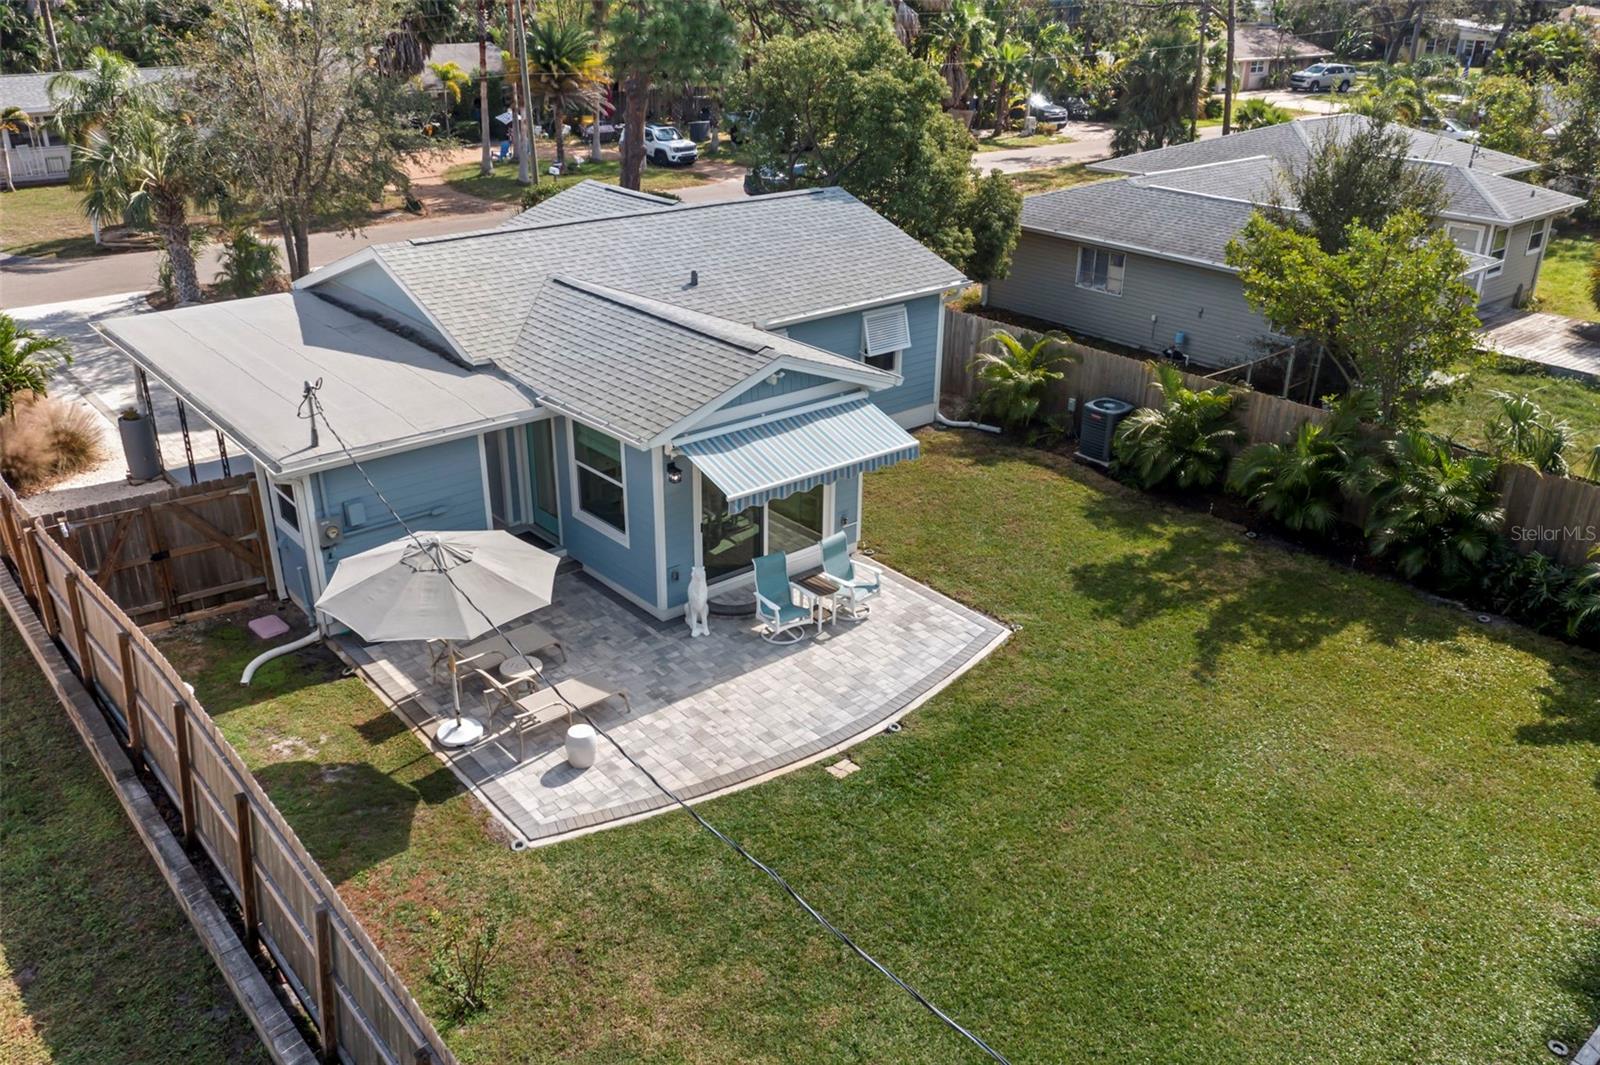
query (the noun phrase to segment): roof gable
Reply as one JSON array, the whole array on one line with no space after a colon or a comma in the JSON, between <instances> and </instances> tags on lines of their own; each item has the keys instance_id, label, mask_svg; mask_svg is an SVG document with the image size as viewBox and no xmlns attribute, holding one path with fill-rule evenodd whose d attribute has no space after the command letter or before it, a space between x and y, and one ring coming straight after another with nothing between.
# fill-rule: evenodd
<instances>
[{"instance_id":1,"label":"roof gable","mask_svg":"<svg viewBox=\"0 0 1600 1065\"><path fill-rule=\"evenodd\" d=\"M522 228L556 222L574 221L676 206L678 201L588 179L584 179L506 221L499 229Z\"/></svg>"},{"instance_id":2,"label":"roof gable","mask_svg":"<svg viewBox=\"0 0 1600 1065\"><path fill-rule=\"evenodd\" d=\"M534 310L513 347L497 364L549 404L641 447L652 446L779 369L799 369L814 376L877 388L895 385L900 377L783 336L610 287L565 277L554 277L543 285Z\"/></svg>"}]
</instances>

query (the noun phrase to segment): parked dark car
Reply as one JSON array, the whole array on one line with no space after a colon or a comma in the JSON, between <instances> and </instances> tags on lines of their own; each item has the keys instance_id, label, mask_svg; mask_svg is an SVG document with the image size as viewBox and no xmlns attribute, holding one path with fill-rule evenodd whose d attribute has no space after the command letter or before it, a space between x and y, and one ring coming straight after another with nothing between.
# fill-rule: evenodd
<instances>
[{"instance_id":1,"label":"parked dark car","mask_svg":"<svg viewBox=\"0 0 1600 1065\"><path fill-rule=\"evenodd\" d=\"M1088 101L1081 97L1075 96L1064 99L1061 103L1071 119L1080 121L1087 120L1092 116L1093 110Z\"/></svg>"},{"instance_id":2,"label":"parked dark car","mask_svg":"<svg viewBox=\"0 0 1600 1065\"><path fill-rule=\"evenodd\" d=\"M1035 93L1028 98L1028 113L1038 121L1060 124L1069 120L1070 116L1068 109L1058 104L1052 102L1041 94Z\"/></svg>"},{"instance_id":3,"label":"parked dark car","mask_svg":"<svg viewBox=\"0 0 1600 1065\"><path fill-rule=\"evenodd\" d=\"M776 192L785 191L802 183L801 179L805 179L813 173L809 164L805 162L800 162L794 165L793 172L796 181L792 187L789 173L780 167L764 166L751 168L745 175L743 186L747 196L756 196Z\"/></svg>"}]
</instances>

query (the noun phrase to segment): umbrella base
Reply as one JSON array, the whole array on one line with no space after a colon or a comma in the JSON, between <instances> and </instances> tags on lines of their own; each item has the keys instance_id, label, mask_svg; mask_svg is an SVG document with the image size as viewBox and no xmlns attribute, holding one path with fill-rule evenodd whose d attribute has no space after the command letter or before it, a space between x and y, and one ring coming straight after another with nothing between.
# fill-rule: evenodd
<instances>
[{"instance_id":1,"label":"umbrella base","mask_svg":"<svg viewBox=\"0 0 1600 1065\"><path fill-rule=\"evenodd\" d=\"M484 736L484 727L482 723L470 718L451 718L440 725L436 732L436 740L442 745L448 747L463 747L478 742Z\"/></svg>"}]
</instances>

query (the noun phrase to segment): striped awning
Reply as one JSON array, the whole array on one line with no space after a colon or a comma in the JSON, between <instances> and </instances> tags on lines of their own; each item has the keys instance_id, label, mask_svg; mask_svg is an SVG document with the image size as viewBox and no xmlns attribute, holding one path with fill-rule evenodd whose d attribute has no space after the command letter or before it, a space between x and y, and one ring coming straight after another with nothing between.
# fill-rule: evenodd
<instances>
[{"instance_id":1,"label":"striped awning","mask_svg":"<svg viewBox=\"0 0 1600 1065\"><path fill-rule=\"evenodd\" d=\"M730 431L726 433L676 445L726 495L730 513L918 456L919 443L866 397Z\"/></svg>"}]
</instances>

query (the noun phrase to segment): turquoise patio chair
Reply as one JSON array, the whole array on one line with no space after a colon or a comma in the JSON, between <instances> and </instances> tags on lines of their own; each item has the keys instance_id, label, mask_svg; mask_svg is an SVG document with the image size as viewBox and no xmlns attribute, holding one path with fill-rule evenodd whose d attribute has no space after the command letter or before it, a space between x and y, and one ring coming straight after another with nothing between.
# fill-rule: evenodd
<instances>
[{"instance_id":1,"label":"turquoise patio chair","mask_svg":"<svg viewBox=\"0 0 1600 1065\"><path fill-rule=\"evenodd\" d=\"M787 644L806 638L805 627L815 621L810 595L788 580L786 553L776 552L754 559L756 614L764 625L763 638L769 642Z\"/></svg>"},{"instance_id":2,"label":"turquoise patio chair","mask_svg":"<svg viewBox=\"0 0 1600 1065\"><path fill-rule=\"evenodd\" d=\"M843 531L824 538L821 542L823 576L840 588L835 599L841 600L849 618L862 621L870 611L867 600L878 594L881 588L881 572L864 563L851 559L847 537Z\"/></svg>"}]
</instances>

